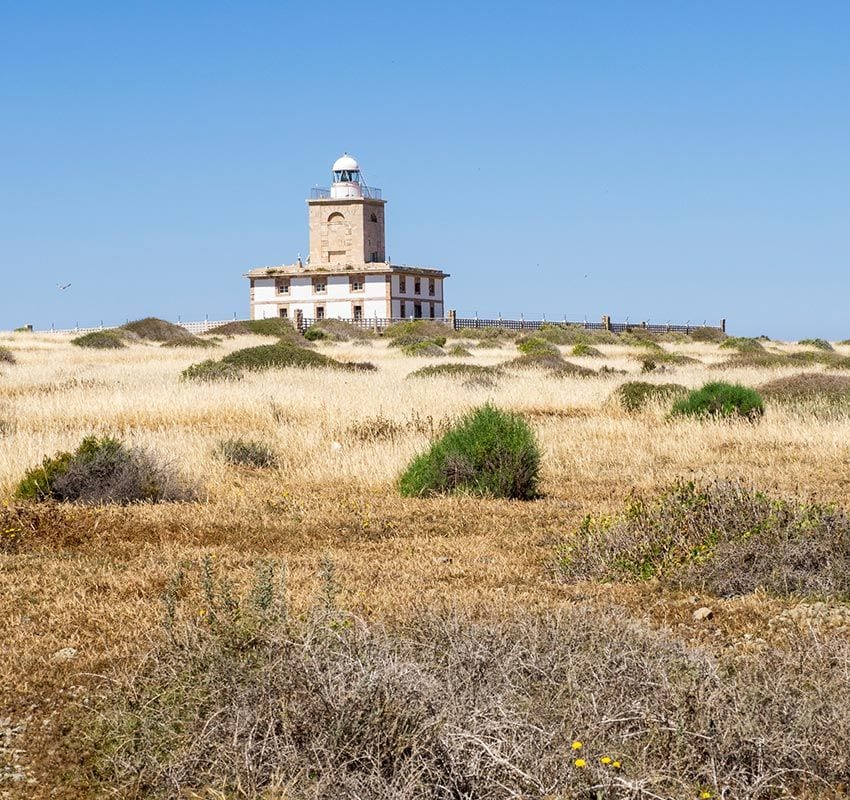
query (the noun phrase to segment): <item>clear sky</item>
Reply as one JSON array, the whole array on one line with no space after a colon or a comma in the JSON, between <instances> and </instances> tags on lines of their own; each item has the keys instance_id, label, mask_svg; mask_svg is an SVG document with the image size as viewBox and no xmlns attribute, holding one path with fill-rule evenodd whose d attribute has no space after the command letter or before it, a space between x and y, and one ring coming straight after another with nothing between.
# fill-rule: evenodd
<instances>
[{"instance_id":1,"label":"clear sky","mask_svg":"<svg viewBox=\"0 0 850 800\"><path fill-rule=\"evenodd\" d=\"M312 185L328 185L331 162L346 149L358 158L369 183L384 189L391 260L448 270L447 304L461 314L587 319L715 322L726 316L732 331L744 335L850 337L850 3L716 0L541 2L217 2L47 2L0 2L0 327L108 324L148 315L182 320L247 316L248 286L241 274L250 267L291 262L308 248L306 198Z\"/></svg>"}]
</instances>

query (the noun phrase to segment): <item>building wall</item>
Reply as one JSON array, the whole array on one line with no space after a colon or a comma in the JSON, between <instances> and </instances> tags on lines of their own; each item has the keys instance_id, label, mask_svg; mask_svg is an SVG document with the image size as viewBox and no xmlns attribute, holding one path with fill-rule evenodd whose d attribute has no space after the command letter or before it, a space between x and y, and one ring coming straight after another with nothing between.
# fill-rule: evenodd
<instances>
[{"instance_id":1,"label":"building wall","mask_svg":"<svg viewBox=\"0 0 850 800\"><path fill-rule=\"evenodd\" d=\"M329 264L353 264L385 261L385 221L383 201L366 199L341 199L332 201L324 200L309 201L310 264L312 268Z\"/></svg>"},{"instance_id":2,"label":"building wall","mask_svg":"<svg viewBox=\"0 0 850 800\"><path fill-rule=\"evenodd\" d=\"M352 319L355 315L354 306L360 306L363 317L385 319L389 314L388 283L384 274L371 275L366 273L363 290L352 290L350 281L351 275L299 275L290 277L288 293L278 293L276 277L254 279L251 309L253 320L280 316L280 309L285 307L291 320L299 310L304 318L313 319L317 317L316 306L324 306L326 318ZM314 281L317 277L326 280L326 288L324 292L315 291Z\"/></svg>"}]
</instances>

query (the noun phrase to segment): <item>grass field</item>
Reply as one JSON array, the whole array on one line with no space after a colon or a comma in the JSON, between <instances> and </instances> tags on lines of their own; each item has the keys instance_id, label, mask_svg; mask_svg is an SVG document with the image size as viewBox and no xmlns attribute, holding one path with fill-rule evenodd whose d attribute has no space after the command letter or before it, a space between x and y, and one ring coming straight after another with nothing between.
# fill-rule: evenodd
<instances>
[{"instance_id":1,"label":"grass field","mask_svg":"<svg viewBox=\"0 0 850 800\"><path fill-rule=\"evenodd\" d=\"M564 357L595 370L605 364L617 371L590 377L554 376L542 371L508 371L492 384L466 384L454 377L406 378L414 369L442 360L408 357L380 340L364 344L320 342L318 351L344 361L372 361L374 373L286 369L246 375L242 381L209 384L180 381L181 370L200 359L195 350L133 343L123 350L83 351L60 337L17 334L0 337L17 363L0 363L0 492L4 529L18 532L0 555L0 797L52 798L132 796L92 782L91 745L80 732L108 695L111 680L130 671L164 638L164 598L178 569L193 570L206 556L239 592L248 590L259 566L270 560L285 564L292 612L305 614L323 590L322 566L332 562L340 608L369 623L388 624L447 610L466 619L496 622L523 614L552 615L586 604L603 610L614 605L686 646L718 655L748 648L754 640L782 650L783 620L802 618L821 643L847 640L850 612L842 598L807 599L756 594L722 599L648 583L578 583L559 580L552 567L557 545L579 528L586 514L618 514L632 491L651 496L677 479L738 480L776 496L829 503L850 512L850 403L768 404L759 424L668 418L669 402L629 414L610 398L620 384L634 379L696 387L720 379L755 387L804 370L798 366L715 368L730 356L715 344L685 343L663 346L697 360L642 376L632 347L600 344L601 357ZM488 401L526 416L543 450L541 498L527 503L463 497L402 499L393 485L406 463L466 410ZM196 502L129 506L24 505L10 499L24 472L57 451L72 449L91 433L111 434L152 451L175 466L197 490ZM278 452L278 466L262 470L234 467L215 455L220 440L241 436L264 442ZM799 796L838 796L843 788L800 752ZM473 348L470 362L491 367L517 356L511 343L500 349ZM184 797L230 798L260 795L189 783ZM222 342L214 357L273 339L238 335ZM190 587L182 599L189 615L203 609L202 589ZM694 610L710 606L710 619L693 619ZM767 784L751 797L778 797ZM794 352L795 345L770 344L778 352ZM508 796L545 796L537 784L525 794Z\"/></svg>"}]
</instances>

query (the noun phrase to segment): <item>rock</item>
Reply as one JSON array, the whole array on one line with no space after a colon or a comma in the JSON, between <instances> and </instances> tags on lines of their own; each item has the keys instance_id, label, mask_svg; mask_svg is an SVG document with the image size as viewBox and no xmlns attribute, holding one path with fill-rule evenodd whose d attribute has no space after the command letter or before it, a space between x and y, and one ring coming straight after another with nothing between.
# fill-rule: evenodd
<instances>
[{"instance_id":1,"label":"rock","mask_svg":"<svg viewBox=\"0 0 850 800\"><path fill-rule=\"evenodd\" d=\"M61 663L73 660L77 655L77 650L72 647L65 647L53 653L50 658L50 661L54 663Z\"/></svg>"},{"instance_id":2,"label":"rock","mask_svg":"<svg viewBox=\"0 0 850 800\"><path fill-rule=\"evenodd\" d=\"M713 611L711 608L703 606L695 610L692 615L694 621L703 621L709 619L713 617Z\"/></svg>"}]
</instances>

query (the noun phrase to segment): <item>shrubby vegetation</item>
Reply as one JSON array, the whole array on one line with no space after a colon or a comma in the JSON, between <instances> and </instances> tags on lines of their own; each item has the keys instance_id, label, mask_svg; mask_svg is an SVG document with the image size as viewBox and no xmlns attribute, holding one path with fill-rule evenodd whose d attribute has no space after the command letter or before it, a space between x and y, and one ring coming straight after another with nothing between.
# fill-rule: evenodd
<instances>
[{"instance_id":1,"label":"shrubby vegetation","mask_svg":"<svg viewBox=\"0 0 850 800\"><path fill-rule=\"evenodd\" d=\"M850 728L850 712L841 699L850 692L850 645L844 637L826 640L803 628L785 647L727 648L718 655L686 644L615 605L564 604L557 611L509 610L493 621L467 611L420 611L406 622L368 623L343 612L337 603L341 588L332 564L324 562L319 594L306 614L295 614L284 591L284 572L274 564L262 565L249 592L238 596L207 559L199 566L189 564L172 579L167 592L165 633L140 667L109 675L99 701L73 732L97 757L86 783L91 790L145 797L213 795L328 800L423 798L584 797L626 798L636 796L634 788L651 786L653 798L801 796L800 787L814 786L816 796L843 782L850 771L850 754L839 732Z\"/></svg>"},{"instance_id":2,"label":"shrubby vegetation","mask_svg":"<svg viewBox=\"0 0 850 800\"><path fill-rule=\"evenodd\" d=\"M11 350L5 347L0 346L0 363L14 364L16 361L15 357Z\"/></svg>"},{"instance_id":3,"label":"shrubby vegetation","mask_svg":"<svg viewBox=\"0 0 850 800\"><path fill-rule=\"evenodd\" d=\"M29 471L17 487L15 498L22 500L125 504L135 502L153 502L190 499L192 492L184 486L174 471L144 449L128 446L115 438L90 436L84 439L74 452L62 452L44 459L41 465Z\"/></svg>"},{"instance_id":4,"label":"shrubby vegetation","mask_svg":"<svg viewBox=\"0 0 850 800\"><path fill-rule=\"evenodd\" d=\"M276 466L278 462L278 457L274 450L264 443L239 437L222 440L216 448L216 452L226 463L237 466L245 466L255 468L267 468Z\"/></svg>"},{"instance_id":5,"label":"shrubby vegetation","mask_svg":"<svg viewBox=\"0 0 850 800\"><path fill-rule=\"evenodd\" d=\"M242 370L234 364L211 360L207 360L187 367L181 374L182 379L201 382L234 381L241 380L243 376Z\"/></svg>"},{"instance_id":6,"label":"shrubby vegetation","mask_svg":"<svg viewBox=\"0 0 850 800\"><path fill-rule=\"evenodd\" d=\"M117 330L128 332L143 340L165 343L193 340L197 338L184 327L158 318L149 317L144 319L132 321L122 326Z\"/></svg>"},{"instance_id":7,"label":"shrubby vegetation","mask_svg":"<svg viewBox=\"0 0 850 800\"><path fill-rule=\"evenodd\" d=\"M572 350L572 355L576 357L591 357L596 358L603 357L603 353L596 348L584 343L579 343L574 346Z\"/></svg>"},{"instance_id":8,"label":"shrubby vegetation","mask_svg":"<svg viewBox=\"0 0 850 800\"><path fill-rule=\"evenodd\" d=\"M630 581L657 578L670 586L708 592L723 597L750 593L759 589L783 596L850 598L850 517L829 506L776 500L739 483L709 483L678 482L650 501L634 495L622 515L616 518L589 516L562 547L558 565L563 578L571 580Z\"/></svg>"},{"instance_id":9,"label":"shrubby vegetation","mask_svg":"<svg viewBox=\"0 0 850 800\"><path fill-rule=\"evenodd\" d=\"M407 378L456 377L464 378L477 377L499 377L502 373L500 368L461 363L444 363L422 367L409 374Z\"/></svg>"},{"instance_id":10,"label":"shrubby vegetation","mask_svg":"<svg viewBox=\"0 0 850 800\"><path fill-rule=\"evenodd\" d=\"M672 383L658 384L641 381L630 381L621 385L615 392L618 403L627 411L634 412L642 410L645 405L654 402L669 402L679 397L686 395L688 391L684 386Z\"/></svg>"},{"instance_id":11,"label":"shrubby vegetation","mask_svg":"<svg viewBox=\"0 0 850 800\"><path fill-rule=\"evenodd\" d=\"M713 382L691 392L686 396L675 401L672 410L673 415L684 416L723 418L741 418L756 422L763 414L764 406L761 397L755 390L740 385L721 382Z\"/></svg>"},{"instance_id":12,"label":"shrubby vegetation","mask_svg":"<svg viewBox=\"0 0 850 800\"><path fill-rule=\"evenodd\" d=\"M764 347L760 340L755 338L739 337L729 337L720 343L719 347L725 349L732 349L742 353L749 353L753 352L757 353L764 352Z\"/></svg>"},{"instance_id":13,"label":"shrubby vegetation","mask_svg":"<svg viewBox=\"0 0 850 800\"><path fill-rule=\"evenodd\" d=\"M416 457L401 476L397 485L403 496L424 496L449 493L475 494L501 498L529 500L537 497L541 456L532 430L520 416L500 410L488 404L470 412L424 453Z\"/></svg>"},{"instance_id":14,"label":"shrubby vegetation","mask_svg":"<svg viewBox=\"0 0 850 800\"><path fill-rule=\"evenodd\" d=\"M105 330L92 332L82 335L71 340L71 344L82 348L101 349L119 349L125 347L126 336L120 331L116 329L107 329Z\"/></svg>"},{"instance_id":15,"label":"shrubby vegetation","mask_svg":"<svg viewBox=\"0 0 850 800\"><path fill-rule=\"evenodd\" d=\"M833 373L817 372L802 373L775 379L759 387L760 394L770 401L783 402L821 401L832 403L845 403L850 402L850 377Z\"/></svg>"},{"instance_id":16,"label":"shrubby vegetation","mask_svg":"<svg viewBox=\"0 0 850 800\"><path fill-rule=\"evenodd\" d=\"M816 338L812 339L801 339L798 344L804 346L812 347L819 350L826 351L834 351L834 348L831 343L821 338Z\"/></svg>"}]
</instances>

